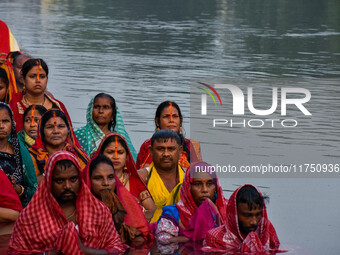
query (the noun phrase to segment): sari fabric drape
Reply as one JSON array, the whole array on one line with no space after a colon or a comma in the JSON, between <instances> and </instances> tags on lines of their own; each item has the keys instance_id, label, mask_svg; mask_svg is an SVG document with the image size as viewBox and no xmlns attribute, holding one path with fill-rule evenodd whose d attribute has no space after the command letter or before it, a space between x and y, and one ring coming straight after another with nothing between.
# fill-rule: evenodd
<instances>
[{"instance_id":1,"label":"sari fabric drape","mask_svg":"<svg viewBox=\"0 0 340 255\"><path fill-rule=\"evenodd\" d=\"M204 247L204 251L216 251L252 253L258 253L272 251L276 251L279 247L280 243L275 230L272 224L267 217L266 207L263 208L262 217L255 232L251 232L246 236L240 232L237 213L237 206L236 202L237 194L243 186L235 190L228 201L227 210L227 223L208 232L205 240L208 247ZM248 186L252 186L253 185L245 184ZM262 195L262 194L258 191Z\"/></svg>"},{"instance_id":2,"label":"sari fabric drape","mask_svg":"<svg viewBox=\"0 0 340 255\"><path fill-rule=\"evenodd\" d=\"M49 157L49 153L46 149L41 137L40 128L41 123L40 121L38 131L38 136L33 144L29 150L30 154L31 154L34 165L36 176L38 176L44 173L47 161ZM80 145L74 132L72 127L70 123L70 131L66 140L66 144L63 151L68 151L72 153L77 156L81 169L82 171L86 166L86 165L89 160L88 156ZM50 109L51 111L56 109ZM65 114L67 117L66 113Z\"/></svg>"},{"instance_id":3,"label":"sari fabric drape","mask_svg":"<svg viewBox=\"0 0 340 255\"><path fill-rule=\"evenodd\" d=\"M116 188L115 186L115 192L119 200L122 204L126 212L126 215L124 219L124 223L129 226L135 227L137 229L141 232L145 240L150 241L154 238L149 227L149 223L143 213L141 205L139 205L136 199L124 186L115 175ZM82 173L82 177L91 191L91 182L89 170L90 161L85 169ZM111 199L114 200L114 198ZM110 212L113 213L115 212Z\"/></svg>"},{"instance_id":4,"label":"sari fabric drape","mask_svg":"<svg viewBox=\"0 0 340 255\"><path fill-rule=\"evenodd\" d=\"M36 177L34 174L34 168L31 157L30 158L29 153L25 146L19 141L16 131L15 124L12 112L10 108L7 104L0 102L1 105L7 108L10 113L11 120L12 124L10 138L9 136L8 140L11 144L14 154L4 153L6 152L0 152L0 167L5 173L13 176L16 182L24 187L24 193L20 197L23 206L25 207L32 197L37 188L37 182Z\"/></svg>"},{"instance_id":5,"label":"sari fabric drape","mask_svg":"<svg viewBox=\"0 0 340 255\"><path fill-rule=\"evenodd\" d=\"M63 160L70 160L76 167L80 175L80 167L77 158L71 153L63 151L59 151L51 155L47 163L46 172L46 176L39 187L31 202L21 214L15 224L9 247L9 254L25 254L40 253L55 248L65 254L83 254L79 247L78 240L85 246L98 249L105 249L110 252L123 252L125 247L121 242L118 234L111 219L111 214L107 207L93 196L88 188L82 179L80 179L80 189L77 195L76 206L77 229L74 223L67 220L61 208L51 192L52 180L53 171L57 162Z\"/></svg>"},{"instance_id":6,"label":"sari fabric drape","mask_svg":"<svg viewBox=\"0 0 340 255\"><path fill-rule=\"evenodd\" d=\"M176 236L178 233L187 237L193 241L202 241L209 230L213 228L218 224L225 224L227 217L226 211L227 205L227 199L224 198L223 192L215 173L211 173L210 176L215 181L216 190L213 201L206 200L198 207L194 201L193 197L190 190L191 186L191 181L195 172L196 167L207 166L209 165L204 162L197 162L199 163L192 164L185 174L184 180L180 192L181 200L174 206L168 206L164 208L161 218L158 222L158 227L157 232L160 233L159 238L163 234L160 232L165 232L164 238L166 239L172 236ZM164 224L173 225L168 229L176 229L175 234L161 226Z\"/></svg>"},{"instance_id":7,"label":"sari fabric drape","mask_svg":"<svg viewBox=\"0 0 340 255\"><path fill-rule=\"evenodd\" d=\"M95 122L92 117L93 110L94 98L92 98L88 106L86 114L87 124L84 126L76 130L75 133L81 145L84 149L89 156L96 151L105 135L99 127ZM114 130L110 130L111 132L118 133L123 136L127 143L134 160L136 160L137 154L129 136L125 128L122 116L117 105L116 108L116 125Z\"/></svg>"},{"instance_id":8,"label":"sari fabric drape","mask_svg":"<svg viewBox=\"0 0 340 255\"><path fill-rule=\"evenodd\" d=\"M16 121L16 128L17 132L23 130L23 116L24 112L29 106L24 100L24 92L20 92L15 94L9 104L13 112L15 123ZM52 108L56 108L64 112L67 117L68 120L71 128L73 129L71 119L65 106L62 102L58 100L46 93L45 92L45 97L46 97L51 101L53 105Z\"/></svg>"}]
</instances>

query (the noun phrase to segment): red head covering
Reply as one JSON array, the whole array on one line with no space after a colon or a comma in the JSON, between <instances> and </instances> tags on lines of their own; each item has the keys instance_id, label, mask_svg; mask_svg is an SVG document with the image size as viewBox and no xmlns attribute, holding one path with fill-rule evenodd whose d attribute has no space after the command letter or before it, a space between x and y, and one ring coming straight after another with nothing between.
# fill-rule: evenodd
<instances>
[{"instance_id":1,"label":"red head covering","mask_svg":"<svg viewBox=\"0 0 340 255\"><path fill-rule=\"evenodd\" d=\"M137 172L137 169L131 153L124 138L124 137L117 133L108 133L103 139L96 152L94 156L95 158L99 155L103 145L106 140L107 139L112 136L116 136L121 138L125 143L127 149L126 170L125 170L129 175L130 193L135 196L139 201L140 199L140 193L147 190L147 187L143 180L140 177Z\"/></svg>"},{"instance_id":2,"label":"red head covering","mask_svg":"<svg viewBox=\"0 0 340 255\"><path fill-rule=\"evenodd\" d=\"M224 249L235 250L239 252L262 252L272 250L277 250L280 244L278 237L274 228L267 216L266 208L264 205L262 213L262 218L259 223L255 232L251 232L246 236L240 232L238 221L237 206L237 195L240 189L245 186L255 187L249 184L247 184L241 187L240 187L234 191L230 198L228 202L227 211L228 216L226 225L219 227L208 232L206 239L207 245L213 247L218 247ZM262 198L261 191L257 190L260 194Z\"/></svg>"},{"instance_id":3,"label":"red head covering","mask_svg":"<svg viewBox=\"0 0 340 255\"><path fill-rule=\"evenodd\" d=\"M68 136L66 140L66 146L65 150L69 151L76 155L79 161L82 170L84 169L89 159L88 155L86 153L80 145L71 125L71 123L67 123L65 124L69 124L69 128L70 128ZM42 140L40 129L43 123L39 121L38 136L35 141L35 142L29 150L30 150L31 154L35 154L35 155L38 160L45 160L45 162L47 162L49 155ZM49 109L44 115L50 111L54 110L55 111L62 111L58 109ZM66 118L67 116L65 112ZM38 172L37 169L36 172Z\"/></svg>"},{"instance_id":4,"label":"red head covering","mask_svg":"<svg viewBox=\"0 0 340 255\"><path fill-rule=\"evenodd\" d=\"M20 201L19 197L15 191L10 181L4 171L0 169L0 184L1 182L0 189L0 207L12 209L20 211L23 209L22 205Z\"/></svg>"},{"instance_id":5,"label":"red head covering","mask_svg":"<svg viewBox=\"0 0 340 255\"><path fill-rule=\"evenodd\" d=\"M194 214L198 208L196 204L193 199L190 189L191 184L192 180L192 176L194 175L196 167L206 167L211 166L205 162L196 162L198 163L191 164L190 168L186 171L183 183L181 189L180 193L181 201L175 205L178 209L182 224L186 228L191 218ZM216 187L216 191L215 195L216 199L215 204L220 214L222 223L225 223L227 217L226 214L226 209L227 201L224 197L222 189L218 181L216 174L207 172L214 179Z\"/></svg>"},{"instance_id":6,"label":"red head covering","mask_svg":"<svg viewBox=\"0 0 340 255\"><path fill-rule=\"evenodd\" d=\"M52 180L52 174L57 162L63 160L70 160L76 167L80 175L80 167L77 159L72 153L64 151L60 151L51 155L47 163L46 171L46 175L31 201L21 214L16 222L10 242L9 253L14 254L18 253L23 254L41 253L46 250L50 250L56 247L57 251L59 250L66 254L72 251L72 254L83 254L79 248L78 243L78 237L84 246L100 249L105 249L111 252L124 252L124 246L121 242L112 220L111 214L106 206L93 196L82 179L80 179L80 188L76 202L76 217L79 229L79 234L74 223L67 220L62 210L51 192Z\"/></svg>"},{"instance_id":7,"label":"red head covering","mask_svg":"<svg viewBox=\"0 0 340 255\"><path fill-rule=\"evenodd\" d=\"M16 82L12 65L10 61L11 60L6 59L6 62L1 65L0 68L4 69L7 75L8 81L9 82L6 93L5 99L5 103L9 103L13 97L17 92Z\"/></svg>"},{"instance_id":8,"label":"red head covering","mask_svg":"<svg viewBox=\"0 0 340 255\"><path fill-rule=\"evenodd\" d=\"M0 20L0 33L1 37L0 44L0 53L4 53L8 54L11 51L10 46L10 30L5 22L4 22ZM6 58L6 56L1 57L4 58Z\"/></svg>"},{"instance_id":9,"label":"red head covering","mask_svg":"<svg viewBox=\"0 0 340 255\"><path fill-rule=\"evenodd\" d=\"M149 225L142 211L141 206L137 202L136 198L140 199L139 198L140 192L147 190L147 188L143 181L140 178L137 172L135 164L131 153L127 145L125 146L128 148L127 152L126 168L127 166L126 172L130 174L129 180L130 186L130 190L129 192L115 175L116 185L116 193L119 199L123 205L127 213L125 217L124 221L127 225L132 226L136 228L141 231L145 239L149 240L153 239ZM123 139L124 142L126 143L125 139L120 134L116 133L108 133L103 139L93 158L93 159L97 157L100 153L102 146L106 139L112 136L117 136ZM83 172L82 176L85 182L91 190L91 182L89 172L89 166L92 160L91 160L87 165Z\"/></svg>"}]
</instances>

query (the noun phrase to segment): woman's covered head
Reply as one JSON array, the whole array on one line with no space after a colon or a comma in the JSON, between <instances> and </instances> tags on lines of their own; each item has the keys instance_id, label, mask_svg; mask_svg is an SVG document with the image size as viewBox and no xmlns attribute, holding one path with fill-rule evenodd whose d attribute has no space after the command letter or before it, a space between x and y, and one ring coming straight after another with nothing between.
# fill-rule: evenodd
<instances>
[{"instance_id":1,"label":"woman's covered head","mask_svg":"<svg viewBox=\"0 0 340 255\"><path fill-rule=\"evenodd\" d=\"M7 73L3 68L0 68L0 100L1 102L5 102L8 88L9 82L8 78Z\"/></svg>"},{"instance_id":2,"label":"woman's covered head","mask_svg":"<svg viewBox=\"0 0 340 255\"><path fill-rule=\"evenodd\" d=\"M117 115L116 104L115 100L111 95L104 93L100 93L95 96L93 103L93 108L92 117L96 124L100 126L104 125L108 125L108 129L111 130L115 129L116 123L116 113Z\"/></svg>"},{"instance_id":3,"label":"woman's covered head","mask_svg":"<svg viewBox=\"0 0 340 255\"><path fill-rule=\"evenodd\" d=\"M92 160L89 166L89 172L91 183L91 190L94 195L98 198L101 198L101 192L106 190L113 191L114 191L115 187L115 180L114 169L112 161L107 157L101 154Z\"/></svg>"},{"instance_id":4,"label":"woman's covered head","mask_svg":"<svg viewBox=\"0 0 340 255\"><path fill-rule=\"evenodd\" d=\"M216 173L212 170L212 166L204 162L199 162L190 167L190 176L189 180L190 184L190 191L194 201L198 207L204 201L208 198L215 203L216 198L217 178Z\"/></svg>"}]
</instances>

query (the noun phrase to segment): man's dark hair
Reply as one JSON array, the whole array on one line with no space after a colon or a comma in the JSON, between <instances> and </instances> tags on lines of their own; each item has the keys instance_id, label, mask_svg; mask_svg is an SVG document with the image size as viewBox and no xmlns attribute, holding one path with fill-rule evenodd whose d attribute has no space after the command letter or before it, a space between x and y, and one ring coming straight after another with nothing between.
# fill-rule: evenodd
<instances>
[{"instance_id":1,"label":"man's dark hair","mask_svg":"<svg viewBox=\"0 0 340 255\"><path fill-rule=\"evenodd\" d=\"M101 163L102 163L106 164L110 166L114 169L113 163L112 162L109 158L102 154L99 154L97 157L92 160L89 166L89 175L91 178L94 168L95 170L97 166Z\"/></svg>"},{"instance_id":2,"label":"man's dark hair","mask_svg":"<svg viewBox=\"0 0 340 255\"><path fill-rule=\"evenodd\" d=\"M161 141L165 142L169 140L169 139L174 140L180 145L178 146L182 146L182 144L181 139L177 133L169 129L162 129L154 133L151 139L151 146L153 146L154 142L157 141Z\"/></svg>"},{"instance_id":3,"label":"man's dark hair","mask_svg":"<svg viewBox=\"0 0 340 255\"><path fill-rule=\"evenodd\" d=\"M68 168L72 166L73 165L74 165L72 161L67 159L63 160L61 160L56 162L55 167L58 166L62 168Z\"/></svg>"},{"instance_id":4,"label":"man's dark hair","mask_svg":"<svg viewBox=\"0 0 340 255\"><path fill-rule=\"evenodd\" d=\"M264 195L264 196L261 195L256 188L252 186L247 185L243 187L238 191L236 199L236 205L238 205L240 203L247 203L248 205L248 209L251 211L255 205L259 205L261 209L262 208L265 207L265 201L267 202L269 201L269 197Z\"/></svg>"}]
</instances>

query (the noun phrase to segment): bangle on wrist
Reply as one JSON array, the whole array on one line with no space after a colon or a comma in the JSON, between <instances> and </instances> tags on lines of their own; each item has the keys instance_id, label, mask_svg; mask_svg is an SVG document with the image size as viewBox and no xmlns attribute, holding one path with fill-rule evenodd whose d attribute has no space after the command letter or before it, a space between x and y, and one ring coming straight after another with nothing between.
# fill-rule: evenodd
<instances>
[{"instance_id":1,"label":"bangle on wrist","mask_svg":"<svg viewBox=\"0 0 340 255\"><path fill-rule=\"evenodd\" d=\"M20 188L21 186L21 191L19 195L20 197L24 192L24 187L22 185L18 185Z\"/></svg>"}]
</instances>

